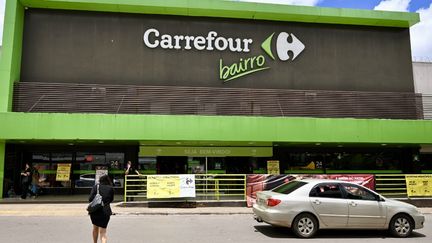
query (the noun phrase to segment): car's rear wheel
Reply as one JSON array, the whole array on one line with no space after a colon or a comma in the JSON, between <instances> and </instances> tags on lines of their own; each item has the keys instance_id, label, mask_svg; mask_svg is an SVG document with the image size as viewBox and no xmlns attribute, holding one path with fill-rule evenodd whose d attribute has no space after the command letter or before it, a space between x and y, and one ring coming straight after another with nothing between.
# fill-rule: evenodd
<instances>
[{"instance_id":1,"label":"car's rear wheel","mask_svg":"<svg viewBox=\"0 0 432 243\"><path fill-rule=\"evenodd\" d=\"M302 213L295 218L292 227L292 229L295 235L301 238L309 238L313 237L316 233L318 229L318 223L315 217L312 215L308 213Z\"/></svg>"},{"instance_id":2,"label":"car's rear wheel","mask_svg":"<svg viewBox=\"0 0 432 243\"><path fill-rule=\"evenodd\" d=\"M405 237L409 236L412 232L414 225L412 219L408 216L404 214L399 214L394 216L390 222L389 229L392 235L398 237Z\"/></svg>"}]
</instances>

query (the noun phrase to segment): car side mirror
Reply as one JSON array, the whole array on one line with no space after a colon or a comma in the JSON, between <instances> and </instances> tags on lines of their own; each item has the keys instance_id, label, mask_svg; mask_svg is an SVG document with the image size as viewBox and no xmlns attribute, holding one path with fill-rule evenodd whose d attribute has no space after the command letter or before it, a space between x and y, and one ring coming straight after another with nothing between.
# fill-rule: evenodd
<instances>
[{"instance_id":1,"label":"car side mirror","mask_svg":"<svg viewBox=\"0 0 432 243\"><path fill-rule=\"evenodd\" d=\"M382 202L386 201L383 199L385 198L380 197L382 196L377 195L377 201Z\"/></svg>"}]
</instances>

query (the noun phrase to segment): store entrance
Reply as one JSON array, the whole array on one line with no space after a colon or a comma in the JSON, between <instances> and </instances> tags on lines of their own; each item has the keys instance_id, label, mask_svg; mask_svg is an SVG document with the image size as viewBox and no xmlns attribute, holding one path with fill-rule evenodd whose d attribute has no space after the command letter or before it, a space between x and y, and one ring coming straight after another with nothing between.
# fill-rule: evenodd
<instances>
[{"instance_id":1,"label":"store entrance","mask_svg":"<svg viewBox=\"0 0 432 243\"><path fill-rule=\"evenodd\" d=\"M31 185L31 189L43 199L46 196L71 195L88 195L91 189L96 182L96 175L99 170L109 175L112 180L115 192L122 195L124 183L124 173L125 161L129 160L134 161L137 159L137 146L96 146L84 145L80 146L44 145L18 145L12 144L7 146L7 151L5 175L5 180L4 197L14 198L21 193L21 178L20 173L23 169L25 163L29 163L33 171L33 175ZM57 176L59 171L66 171L66 173L62 173L63 177Z\"/></svg>"},{"instance_id":2,"label":"store entrance","mask_svg":"<svg viewBox=\"0 0 432 243\"><path fill-rule=\"evenodd\" d=\"M257 164L257 159L252 157L198 157L176 156L156 156L156 174L204 174L209 173L220 174L249 174L253 173L253 164ZM140 171L145 174L151 174L144 171Z\"/></svg>"},{"instance_id":3,"label":"store entrance","mask_svg":"<svg viewBox=\"0 0 432 243\"><path fill-rule=\"evenodd\" d=\"M187 174L188 164L188 157L184 156L158 156L156 159L157 174Z\"/></svg>"},{"instance_id":4,"label":"store entrance","mask_svg":"<svg viewBox=\"0 0 432 243\"><path fill-rule=\"evenodd\" d=\"M253 169L252 160L254 160L250 157L226 157L225 159L226 169L226 173L229 174L249 174L253 173Z\"/></svg>"}]
</instances>

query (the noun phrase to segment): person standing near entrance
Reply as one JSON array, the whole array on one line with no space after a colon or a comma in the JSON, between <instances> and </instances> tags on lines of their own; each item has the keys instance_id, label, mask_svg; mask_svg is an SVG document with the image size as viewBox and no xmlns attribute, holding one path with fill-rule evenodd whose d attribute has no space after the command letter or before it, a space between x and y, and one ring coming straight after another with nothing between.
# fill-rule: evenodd
<instances>
[{"instance_id":1,"label":"person standing near entrance","mask_svg":"<svg viewBox=\"0 0 432 243\"><path fill-rule=\"evenodd\" d=\"M32 173L31 187L31 191L35 194L35 197L38 196L39 188L39 173L37 168L35 167L31 167Z\"/></svg>"},{"instance_id":2,"label":"person standing near entrance","mask_svg":"<svg viewBox=\"0 0 432 243\"><path fill-rule=\"evenodd\" d=\"M26 199L28 192L31 196L35 196L35 195L29 188L30 185L32 181L32 171L31 167L29 163L25 163L25 168L23 172L21 172L21 186L22 191L21 196L22 199Z\"/></svg>"},{"instance_id":3,"label":"person standing near entrance","mask_svg":"<svg viewBox=\"0 0 432 243\"><path fill-rule=\"evenodd\" d=\"M125 174L125 180L127 175L137 175L142 176L142 174L136 169L132 166L132 162L129 160L126 165ZM130 181L129 180L128 185L132 186L132 190L139 190L140 188L139 184L141 183L138 181ZM129 197L127 196L136 195L136 193L134 192L128 192L126 196L126 201L133 201L134 198L133 197ZM130 178L133 179L139 179L137 178ZM130 186L129 189L131 188ZM126 188L125 189L126 191Z\"/></svg>"},{"instance_id":4,"label":"person standing near entrance","mask_svg":"<svg viewBox=\"0 0 432 243\"><path fill-rule=\"evenodd\" d=\"M128 161L126 165L125 174L125 178L126 180L126 176L131 175L137 175L141 176L142 174L136 169L132 166L132 162L130 161ZM139 189L138 186L134 186L137 185L139 185L139 182L133 181L128 182L128 183L131 187L132 185L132 189L136 190ZM126 196L126 201L133 201L133 197L128 197L128 195L136 195L133 193L128 193ZM136 178L131 178L134 179L138 179ZM126 188L125 189L126 191Z\"/></svg>"},{"instance_id":5,"label":"person standing near entrance","mask_svg":"<svg viewBox=\"0 0 432 243\"><path fill-rule=\"evenodd\" d=\"M141 175L138 170L137 170L132 166L132 162L130 161L128 161L126 167L125 171L125 175Z\"/></svg>"},{"instance_id":6,"label":"person standing near entrance","mask_svg":"<svg viewBox=\"0 0 432 243\"><path fill-rule=\"evenodd\" d=\"M99 185L99 193L102 197L102 200L104 204L103 208L90 214L90 216L93 226L93 230L92 234L94 243L98 242L99 235L102 243L107 243L107 238L106 231L108 223L112 214L112 211L110 205L114 198L114 191L111 180L108 175L103 175L99 180L99 184L94 185L90 194L89 199L89 203L93 200L97 193L98 187Z\"/></svg>"}]
</instances>

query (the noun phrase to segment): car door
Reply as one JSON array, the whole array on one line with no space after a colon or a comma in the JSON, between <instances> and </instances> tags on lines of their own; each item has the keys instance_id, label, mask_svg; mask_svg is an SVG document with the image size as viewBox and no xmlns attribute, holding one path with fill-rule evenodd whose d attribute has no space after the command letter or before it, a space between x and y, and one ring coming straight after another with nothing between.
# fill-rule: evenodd
<instances>
[{"instance_id":1,"label":"car door","mask_svg":"<svg viewBox=\"0 0 432 243\"><path fill-rule=\"evenodd\" d=\"M349 216L348 219L348 227L353 228L371 228L375 229L384 227L386 220L386 216L387 210L385 204L378 200L379 198L377 195L366 189L360 186L353 184L341 184L346 193L346 197L348 201Z\"/></svg>"},{"instance_id":2,"label":"car door","mask_svg":"<svg viewBox=\"0 0 432 243\"><path fill-rule=\"evenodd\" d=\"M347 225L348 217L348 208L347 201L343 197L342 190L339 184L335 183L320 183L314 187L311 191L309 195L309 199L312 206L322 223L324 223L327 228L335 228L344 227Z\"/></svg>"}]
</instances>

